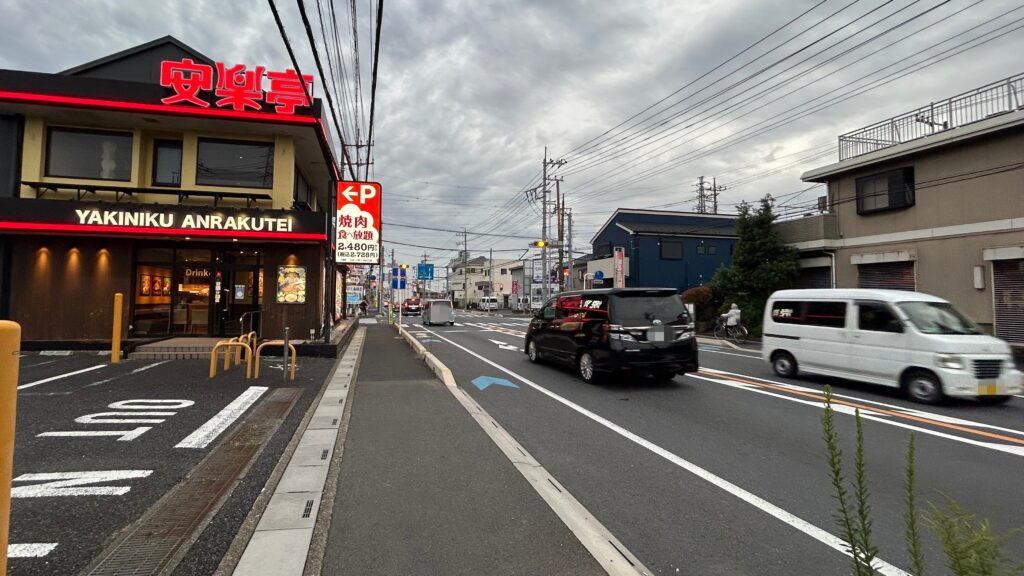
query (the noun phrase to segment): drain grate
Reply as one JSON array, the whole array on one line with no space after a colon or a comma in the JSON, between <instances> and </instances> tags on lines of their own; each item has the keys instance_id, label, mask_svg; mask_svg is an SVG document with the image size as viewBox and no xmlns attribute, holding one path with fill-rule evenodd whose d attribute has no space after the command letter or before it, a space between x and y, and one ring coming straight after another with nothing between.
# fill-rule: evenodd
<instances>
[{"instance_id":1,"label":"drain grate","mask_svg":"<svg viewBox=\"0 0 1024 576\"><path fill-rule=\"evenodd\" d=\"M323 460L327 460L329 453L329 449L323 449L321 455L320 459Z\"/></svg>"},{"instance_id":2,"label":"drain grate","mask_svg":"<svg viewBox=\"0 0 1024 576\"><path fill-rule=\"evenodd\" d=\"M309 518L311 514L314 502L314 500L307 500L302 514L302 518Z\"/></svg>"},{"instance_id":3,"label":"drain grate","mask_svg":"<svg viewBox=\"0 0 1024 576\"><path fill-rule=\"evenodd\" d=\"M193 470L190 476L177 486L144 517L133 526L124 538L103 552L97 564L82 573L88 576L142 576L155 575L167 567L181 547L202 524L205 518L215 512L222 497L231 487L245 468L277 429L300 395L302 390L291 388L276 389L262 402L254 410L222 444Z\"/></svg>"}]
</instances>

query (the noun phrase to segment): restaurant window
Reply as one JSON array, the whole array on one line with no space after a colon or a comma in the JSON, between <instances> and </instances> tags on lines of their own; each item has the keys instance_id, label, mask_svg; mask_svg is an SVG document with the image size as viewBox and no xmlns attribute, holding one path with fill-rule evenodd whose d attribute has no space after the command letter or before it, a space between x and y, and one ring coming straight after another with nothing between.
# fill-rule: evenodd
<instances>
[{"instance_id":1,"label":"restaurant window","mask_svg":"<svg viewBox=\"0 0 1024 576\"><path fill-rule=\"evenodd\" d=\"M173 287L173 270L172 265L163 250L148 249L139 251L136 256L134 283L133 310L131 326L133 337L165 336L171 333L171 299ZM172 252L168 248L166 252Z\"/></svg>"},{"instance_id":2,"label":"restaurant window","mask_svg":"<svg viewBox=\"0 0 1024 576\"><path fill-rule=\"evenodd\" d=\"M181 183L182 151L182 142L175 140L154 140L152 185L180 187Z\"/></svg>"},{"instance_id":3,"label":"restaurant window","mask_svg":"<svg viewBox=\"0 0 1024 576\"><path fill-rule=\"evenodd\" d=\"M132 132L121 132L77 129L73 128L50 127L47 134L46 176L103 180L130 181L132 170L132 158L133 136Z\"/></svg>"},{"instance_id":4,"label":"restaurant window","mask_svg":"<svg viewBox=\"0 0 1024 576\"><path fill-rule=\"evenodd\" d=\"M682 241L674 240L661 240L660 244L661 250L661 260L678 260L683 258L683 245Z\"/></svg>"},{"instance_id":5,"label":"restaurant window","mask_svg":"<svg viewBox=\"0 0 1024 576\"><path fill-rule=\"evenodd\" d=\"M856 179L857 210L859 214L888 210L912 206L915 202L914 179L913 167L909 167Z\"/></svg>"},{"instance_id":6,"label":"restaurant window","mask_svg":"<svg viewBox=\"0 0 1024 576\"><path fill-rule=\"evenodd\" d=\"M274 168L274 144L269 142L251 142L200 138L198 144L196 184L203 185L255 188L269 189L273 187Z\"/></svg>"}]
</instances>

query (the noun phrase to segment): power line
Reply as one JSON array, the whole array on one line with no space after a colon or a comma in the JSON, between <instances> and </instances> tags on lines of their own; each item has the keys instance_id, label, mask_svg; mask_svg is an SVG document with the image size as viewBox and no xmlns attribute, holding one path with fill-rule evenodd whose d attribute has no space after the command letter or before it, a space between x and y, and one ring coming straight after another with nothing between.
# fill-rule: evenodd
<instances>
[{"instance_id":1,"label":"power line","mask_svg":"<svg viewBox=\"0 0 1024 576\"><path fill-rule=\"evenodd\" d=\"M450 229L438 228L409 224L399 223L388 221L387 226L396 226L404 228L445 232L474 235L472 236L486 236L503 238L526 239L535 239L534 236L509 235L467 231L462 231Z\"/></svg>"},{"instance_id":2,"label":"power line","mask_svg":"<svg viewBox=\"0 0 1024 576\"><path fill-rule=\"evenodd\" d=\"M369 178L369 169L371 161L373 146L373 134L375 115L375 100L378 72L380 36L382 23L383 0L378 0L378 8L376 14L376 30L374 46L374 53L372 69L371 92L371 99L367 146L367 181Z\"/></svg>"}]
</instances>

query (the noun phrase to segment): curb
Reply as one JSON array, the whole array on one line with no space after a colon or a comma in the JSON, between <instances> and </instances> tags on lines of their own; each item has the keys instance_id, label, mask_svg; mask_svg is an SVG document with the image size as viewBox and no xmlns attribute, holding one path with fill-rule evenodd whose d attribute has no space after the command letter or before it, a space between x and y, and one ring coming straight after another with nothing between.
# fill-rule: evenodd
<instances>
[{"instance_id":1,"label":"curb","mask_svg":"<svg viewBox=\"0 0 1024 576\"><path fill-rule=\"evenodd\" d=\"M451 371L419 341L400 325L396 325L398 332L410 345L416 353L418 358L423 359L426 364L447 387L453 389L458 387Z\"/></svg>"}]
</instances>

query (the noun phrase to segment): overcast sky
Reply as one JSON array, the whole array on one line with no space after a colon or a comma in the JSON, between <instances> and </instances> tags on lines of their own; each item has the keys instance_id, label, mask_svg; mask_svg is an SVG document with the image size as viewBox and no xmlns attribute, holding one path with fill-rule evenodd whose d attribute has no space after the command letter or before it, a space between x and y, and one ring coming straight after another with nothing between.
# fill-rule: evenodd
<instances>
[{"instance_id":1,"label":"overcast sky","mask_svg":"<svg viewBox=\"0 0 1024 576\"><path fill-rule=\"evenodd\" d=\"M785 206L806 204L822 193L798 180L804 170L837 161L837 135L1024 71L1019 55L1024 51L1024 7L1019 0L723 0L713 2L576 0L386 0L381 39L372 178L384 184L384 241L402 261L417 262L425 252L441 266L453 252L396 245L391 242L455 249L455 234L390 226L394 223L532 237L540 236L540 213L521 191L538 185L545 145L551 158L568 160L552 172L565 178L560 187L574 213L576 248L587 251L592 235L616 207L694 210L694 183L701 174L727 187L720 195L720 211L732 213L737 202L772 194ZM290 63L266 1L80 0L41 12L37 0L6 0L0 26L0 67L54 72L169 34L217 60L284 69ZM353 106L342 103L348 140L354 141L354 124L366 125L369 109L372 20L369 0L356 1L364 111L357 122ZM312 54L294 1L277 2L304 74L316 74ZM350 84L354 74L349 3L337 1L335 7ZM523 248L530 240L469 235L469 249L475 253ZM319 43L320 32L315 0L305 2ZM664 102L616 129L621 123L667 96ZM778 123L807 111L809 115L784 124Z\"/></svg>"}]
</instances>

